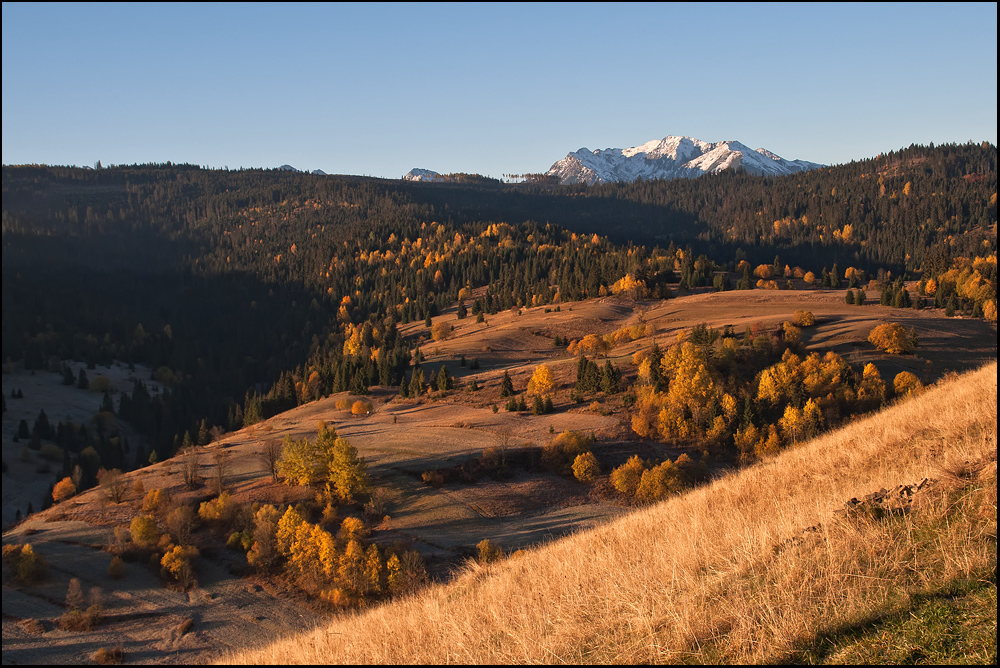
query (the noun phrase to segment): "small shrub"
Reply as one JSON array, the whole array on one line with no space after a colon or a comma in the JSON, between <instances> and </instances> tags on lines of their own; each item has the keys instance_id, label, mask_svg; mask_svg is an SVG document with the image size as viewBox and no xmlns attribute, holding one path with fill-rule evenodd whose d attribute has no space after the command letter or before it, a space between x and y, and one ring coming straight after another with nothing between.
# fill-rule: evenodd
<instances>
[{"instance_id":1,"label":"small shrub","mask_svg":"<svg viewBox=\"0 0 1000 668\"><path fill-rule=\"evenodd\" d=\"M811 311L803 310L795 310L793 322L797 327L809 327L815 325L815 316Z\"/></svg>"},{"instance_id":2,"label":"small shrub","mask_svg":"<svg viewBox=\"0 0 1000 668\"><path fill-rule=\"evenodd\" d=\"M53 500L58 503L70 498L76 494L76 487L69 476L59 481L54 487L52 493Z\"/></svg>"},{"instance_id":3,"label":"small shrub","mask_svg":"<svg viewBox=\"0 0 1000 668\"><path fill-rule=\"evenodd\" d=\"M793 346L801 342L801 329L788 321L785 321L782 326L783 328L785 341L788 345Z\"/></svg>"},{"instance_id":4,"label":"small shrub","mask_svg":"<svg viewBox=\"0 0 1000 668\"><path fill-rule=\"evenodd\" d=\"M194 573L193 560L199 553L195 547L174 546L171 550L167 551L160 561L164 574L175 580L185 591L194 581Z\"/></svg>"},{"instance_id":5,"label":"small shrub","mask_svg":"<svg viewBox=\"0 0 1000 668\"><path fill-rule=\"evenodd\" d=\"M503 558L504 554L503 549L488 539L484 539L477 544L477 559L479 563L486 564L497 561Z\"/></svg>"},{"instance_id":6,"label":"small shrub","mask_svg":"<svg viewBox=\"0 0 1000 668\"><path fill-rule=\"evenodd\" d=\"M912 394L918 394L923 391L923 385L916 375L907 371L903 371L896 375L893 381L893 390L897 396L908 396Z\"/></svg>"},{"instance_id":7,"label":"small shrub","mask_svg":"<svg viewBox=\"0 0 1000 668\"><path fill-rule=\"evenodd\" d=\"M594 440L581 432L567 430L558 435L551 442L544 446L541 458L542 464L548 469L553 472L565 475L573 473L573 464L578 456L588 451Z\"/></svg>"},{"instance_id":8,"label":"small shrub","mask_svg":"<svg viewBox=\"0 0 1000 668\"><path fill-rule=\"evenodd\" d=\"M639 484L635 492L636 498L647 503L659 501L664 499L671 494L681 491L684 487L681 471L668 459L659 465L643 471Z\"/></svg>"},{"instance_id":9,"label":"small shrub","mask_svg":"<svg viewBox=\"0 0 1000 668\"><path fill-rule=\"evenodd\" d=\"M58 621L59 627L66 631L79 632L86 632L94 629L99 625L103 608L98 603L90 606L85 610L76 609L70 610L61 615Z\"/></svg>"},{"instance_id":10,"label":"small shrub","mask_svg":"<svg viewBox=\"0 0 1000 668\"><path fill-rule=\"evenodd\" d=\"M372 405L369 401L363 400L356 400L351 407L351 411L353 415L369 415L372 409Z\"/></svg>"},{"instance_id":11,"label":"small shrub","mask_svg":"<svg viewBox=\"0 0 1000 668\"><path fill-rule=\"evenodd\" d=\"M192 506L184 504L178 506L169 512L166 518L166 523L169 531L180 544L186 544L197 523L197 515Z\"/></svg>"},{"instance_id":12,"label":"small shrub","mask_svg":"<svg viewBox=\"0 0 1000 668\"><path fill-rule=\"evenodd\" d=\"M45 633L45 628L43 623L36 619L28 618L20 621L19 624L20 628L25 632L31 635L41 635Z\"/></svg>"},{"instance_id":13,"label":"small shrub","mask_svg":"<svg viewBox=\"0 0 1000 668\"><path fill-rule=\"evenodd\" d=\"M592 482L600 473L600 467L596 457L590 451L577 455L573 463L572 468L574 476L577 480L587 483Z\"/></svg>"},{"instance_id":14,"label":"small shrub","mask_svg":"<svg viewBox=\"0 0 1000 668\"><path fill-rule=\"evenodd\" d=\"M442 487L445 483L444 475L440 472L435 470L436 471L425 471L421 476L423 482L428 485L434 487Z\"/></svg>"},{"instance_id":15,"label":"small shrub","mask_svg":"<svg viewBox=\"0 0 1000 668\"><path fill-rule=\"evenodd\" d=\"M238 509L237 504L231 497L228 492L222 492L217 498L212 500L201 503L198 512L199 518L206 522L209 521L220 522L225 524L230 522Z\"/></svg>"},{"instance_id":16,"label":"small shrub","mask_svg":"<svg viewBox=\"0 0 1000 668\"><path fill-rule=\"evenodd\" d=\"M124 655L123 650L121 646L117 646L113 648L100 647L91 658L95 663L103 665L117 665L122 663Z\"/></svg>"},{"instance_id":17,"label":"small shrub","mask_svg":"<svg viewBox=\"0 0 1000 668\"><path fill-rule=\"evenodd\" d=\"M154 518L148 515L141 515L134 518L131 523L129 531L133 542L140 547L150 547L155 545L159 538L159 533Z\"/></svg>"},{"instance_id":18,"label":"small shrub","mask_svg":"<svg viewBox=\"0 0 1000 668\"><path fill-rule=\"evenodd\" d=\"M48 565L44 558L34 550L30 543L22 546L4 546L4 559L10 562L15 580L23 584L34 584L45 578L48 572Z\"/></svg>"},{"instance_id":19,"label":"small shrub","mask_svg":"<svg viewBox=\"0 0 1000 668\"><path fill-rule=\"evenodd\" d=\"M150 491L145 496L142 503L142 511L146 513L154 513L168 505L170 500L169 494L164 490L159 488Z\"/></svg>"},{"instance_id":20,"label":"small shrub","mask_svg":"<svg viewBox=\"0 0 1000 668\"><path fill-rule=\"evenodd\" d=\"M400 500L401 496L399 492L386 487L375 487L370 495L369 501L365 504L364 511L367 517L374 519L380 519L386 515Z\"/></svg>"},{"instance_id":21,"label":"small shrub","mask_svg":"<svg viewBox=\"0 0 1000 668\"><path fill-rule=\"evenodd\" d=\"M108 574L112 579L119 580L125 576L127 570L125 562L120 558L122 557L116 555L112 559L108 568Z\"/></svg>"},{"instance_id":22,"label":"small shrub","mask_svg":"<svg viewBox=\"0 0 1000 668\"><path fill-rule=\"evenodd\" d=\"M612 471L611 478L612 483L616 490L627 496L634 496L639 487L644 471L648 468L638 455L633 455L626 463L617 468Z\"/></svg>"},{"instance_id":23,"label":"small shrub","mask_svg":"<svg viewBox=\"0 0 1000 668\"><path fill-rule=\"evenodd\" d=\"M245 552L249 551L253 544L253 533L248 529L241 531L235 531L230 534L226 544L229 549L238 550Z\"/></svg>"},{"instance_id":24,"label":"small shrub","mask_svg":"<svg viewBox=\"0 0 1000 668\"><path fill-rule=\"evenodd\" d=\"M880 350L892 354L905 354L911 352L917 345L917 335L913 328L908 330L899 323L887 323L874 327L869 334L868 341Z\"/></svg>"},{"instance_id":25,"label":"small shrub","mask_svg":"<svg viewBox=\"0 0 1000 668\"><path fill-rule=\"evenodd\" d=\"M70 578L66 599L66 605L69 610L79 610L83 608L86 603L79 578Z\"/></svg>"},{"instance_id":26,"label":"small shrub","mask_svg":"<svg viewBox=\"0 0 1000 668\"><path fill-rule=\"evenodd\" d=\"M50 462L58 463L63 460L63 449L56 445L47 443L47 444L42 445L39 451L39 455L44 459Z\"/></svg>"},{"instance_id":27,"label":"small shrub","mask_svg":"<svg viewBox=\"0 0 1000 668\"><path fill-rule=\"evenodd\" d=\"M431 336L434 341L441 341L449 338L453 330L453 326L448 323L442 322L438 322L433 325L431 331Z\"/></svg>"}]
</instances>

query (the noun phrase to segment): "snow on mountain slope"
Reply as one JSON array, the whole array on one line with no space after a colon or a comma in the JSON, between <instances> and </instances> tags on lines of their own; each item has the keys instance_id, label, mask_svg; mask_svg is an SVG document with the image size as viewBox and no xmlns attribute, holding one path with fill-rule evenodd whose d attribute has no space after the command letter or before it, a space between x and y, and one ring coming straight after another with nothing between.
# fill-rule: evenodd
<instances>
[{"instance_id":1,"label":"snow on mountain slope","mask_svg":"<svg viewBox=\"0 0 1000 668\"><path fill-rule=\"evenodd\" d=\"M638 178L653 179L693 178L706 173L716 173L723 170L741 168L750 173L777 176L813 169L824 165L798 160L786 160L763 148L754 150L737 141L727 141L711 143L688 137L668 136L661 140L654 140L635 147L620 149L591 150L583 148L554 163L546 174L558 177L561 183L597 183L615 181L631 181Z\"/></svg>"},{"instance_id":2,"label":"snow on mountain slope","mask_svg":"<svg viewBox=\"0 0 1000 668\"><path fill-rule=\"evenodd\" d=\"M433 182L443 180L440 174L430 170L418 168L415 168L410 170L407 174L403 176L403 180L416 181L429 181Z\"/></svg>"}]
</instances>

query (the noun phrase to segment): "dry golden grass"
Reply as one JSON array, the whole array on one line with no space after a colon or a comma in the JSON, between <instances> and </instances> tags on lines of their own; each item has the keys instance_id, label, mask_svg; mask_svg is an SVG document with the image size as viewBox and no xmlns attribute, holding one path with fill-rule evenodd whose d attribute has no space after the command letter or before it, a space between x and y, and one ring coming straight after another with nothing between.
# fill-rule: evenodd
<instances>
[{"instance_id":1,"label":"dry golden grass","mask_svg":"<svg viewBox=\"0 0 1000 668\"><path fill-rule=\"evenodd\" d=\"M874 613L906 606L908 596L966 578L989 577L996 565L996 517L997 363L928 390L925 394L697 490L604 525L488 566L471 565L464 575L412 597L342 617L313 633L282 640L262 649L223 658L228 663L526 663L763 662L790 658L801 644L823 631L855 623ZM916 496L911 514L885 519L835 517L846 500L900 484L913 484L928 476L941 480Z\"/></svg>"}]
</instances>

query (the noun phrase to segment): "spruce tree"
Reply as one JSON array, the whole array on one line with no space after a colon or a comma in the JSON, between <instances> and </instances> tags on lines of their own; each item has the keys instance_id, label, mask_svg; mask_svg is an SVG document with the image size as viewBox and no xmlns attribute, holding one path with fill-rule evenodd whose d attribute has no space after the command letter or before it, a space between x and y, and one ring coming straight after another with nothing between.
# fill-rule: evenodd
<instances>
[{"instance_id":1,"label":"spruce tree","mask_svg":"<svg viewBox=\"0 0 1000 668\"><path fill-rule=\"evenodd\" d=\"M446 391L452 388L452 381L448 373L446 365L442 365L438 374L436 383L439 391Z\"/></svg>"},{"instance_id":2,"label":"spruce tree","mask_svg":"<svg viewBox=\"0 0 1000 668\"><path fill-rule=\"evenodd\" d=\"M511 379L507 371L505 370L501 384L501 389L500 396L505 397L514 396L514 390Z\"/></svg>"}]
</instances>

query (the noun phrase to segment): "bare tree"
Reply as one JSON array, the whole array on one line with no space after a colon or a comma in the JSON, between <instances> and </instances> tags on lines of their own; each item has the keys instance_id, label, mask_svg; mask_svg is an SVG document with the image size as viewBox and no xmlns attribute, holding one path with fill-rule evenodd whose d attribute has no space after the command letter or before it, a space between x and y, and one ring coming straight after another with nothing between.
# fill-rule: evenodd
<instances>
[{"instance_id":1,"label":"bare tree","mask_svg":"<svg viewBox=\"0 0 1000 668\"><path fill-rule=\"evenodd\" d=\"M107 499L116 504L121 503L124 499L127 489L127 482L123 475L121 470L117 469L103 472L99 477L99 484L103 489Z\"/></svg>"},{"instance_id":2,"label":"bare tree","mask_svg":"<svg viewBox=\"0 0 1000 668\"><path fill-rule=\"evenodd\" d=\"M511 430L507 426L497 431L497 441L501 456L501 469L507 469L507 453L512 443L513 436Z\"/></svg>"},{"instance_id":3,"label":"bare tree","mask_svg":"<svg viewBox=\"0 0 1000 668\"><path fill-rule=\"evenodd\" d=\"M266 470L270 472L273 483L278 483L278 463L281 457L283 447L281 442L277 439L270 439L265 441L263 449L257 456L264 465Z\"/></svg>"},{"instance_id":4,"label":"bare tree","mask_svg":"<svg viewBox=\"0 0 1000 668\"><path fill-rule=\"evenodd\" d=\"M230 474L232 465L231 456L231 452L221 449L216 450L213 456L214 470L214 475L216 483L216 492L221 495L224 490L225 482L226 477Z\"/></svg>"},{"instance_id":5,"label":"bare tree","mask_svg":"<svg viewBox=\"0 0 1000 668\"><path fill-rule=\"evenodd\" d=\"M193 446L184 449L181 456L182 472L185 485L189 490L197 487L200 482L199 470L200 468L200 462L199 451L197 447Z\"/></svg>"},{"instance_id":6,"label":"bare tree","mask_svg":"<svg viewBox=\"0 0 1000 668\"><path fill-rule=\"evenodd\" d=\"M166 523L169 530L181 545L187 545L192 531L197 521L197 514L191 506L187 505L179 505L170 512L166 518Z\"/></svg>"}]
</instances>

